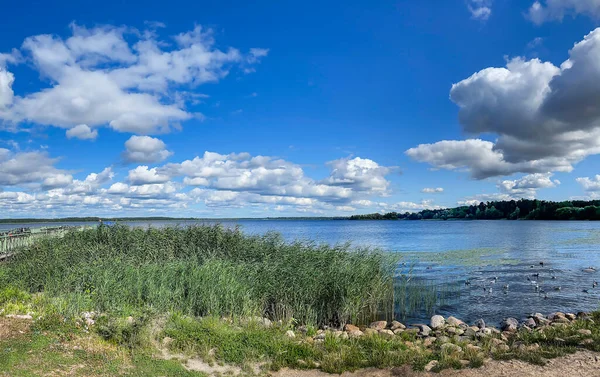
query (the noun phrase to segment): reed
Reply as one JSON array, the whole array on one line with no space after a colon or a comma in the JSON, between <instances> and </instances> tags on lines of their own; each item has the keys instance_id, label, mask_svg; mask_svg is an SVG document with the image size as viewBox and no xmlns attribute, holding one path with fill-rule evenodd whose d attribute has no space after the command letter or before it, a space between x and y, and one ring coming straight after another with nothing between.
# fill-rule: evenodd
<instances>
[{"instance_id":1,"label":"reed","mask_svg":"<svg viewBox=\"0 0 600 377\"><path fill-rule=\"evenodd\" d=\"M304 242L286 242L275 232L260 236L246 235L237 228L231 229L216 225L138 229L118 225L67 233L63 238L45 239L23 250L1 268L0 279L7 279L30 292L44 291L47 295L67 297L75 301L78 308L88 302L89 310L110 311L150 308L160 311L175 311L194 316L215 316L244 317L254 315L264 316L274 320L292 320L315 325L365 322L384 315L390 319L393 309L395 257L376 250L351 248L348 244L330 246Z\"/></svg>"}]
</instances>

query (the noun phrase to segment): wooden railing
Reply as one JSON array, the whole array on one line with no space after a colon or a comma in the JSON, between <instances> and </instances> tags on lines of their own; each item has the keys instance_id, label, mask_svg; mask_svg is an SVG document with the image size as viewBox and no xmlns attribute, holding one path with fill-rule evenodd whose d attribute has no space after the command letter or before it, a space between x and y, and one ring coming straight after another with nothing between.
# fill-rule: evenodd
<instances>
[{"instance_id":1,"label":"wooden railing","mask_svg":"<svg viewBox=\"0 0 600 377\"><path fill-rule=\"evenodd\" d=\"M19 228L0 232L0 262L5 260L12 256L19 249L30 245L38 239L46 237L61 237L69 231L74 229L78 230L82 230L86 228L86 226L57 226L53 227L29 228Z\"/></svg>"}]
</instances>

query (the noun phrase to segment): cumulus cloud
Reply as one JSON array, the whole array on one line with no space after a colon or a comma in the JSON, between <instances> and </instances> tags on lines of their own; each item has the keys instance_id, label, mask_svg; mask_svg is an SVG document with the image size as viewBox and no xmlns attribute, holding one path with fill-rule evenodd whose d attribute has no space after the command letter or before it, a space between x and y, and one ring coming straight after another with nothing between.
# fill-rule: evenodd
<instances>
[{"instance_id":1,"label":"cumulus cloud","mask_svg":"<svg viewBox=\"0 0 600 377\"><path fill-rule=\"evenodd\" d=\"M14 153L7 149L0 148L0 186L14 186L28 184L39 184L46 180L50 185L63 181L68 174L54 166L58 159L52 158L44 151L20 152Z\"/></svg>"},{"instance_id":2,"label":"cumulus cloud","mask_svg":"<svg viewBox=\"0 0 600 377\"><path fill-rule=\"evenodd\" d=\"M482 21L486 21L491 15L492 11L491 7L492 5L492 0L467 0L467 7L473 19Z\"/></svg>"},{"instance_id":3,"label":"cumulus cloud","mask_svg":"<svg viewBox=\"0 0 600 377\"><path fill-rule=\"evenodd\" d=\"M548 62L543 62L538 59L526 60L519 58L509 60L505 68L487 68L452 86L449 98L459 106L459 120L465 132L472 134L494 134L499 136L495 142L473 139L458 141L442 141L437 143L420 145L407 151L408 155L418 161L427 162L440 169L467 169L475 179L479 179L516 173L543 173L555 171L567 172L573 170L573 165L590 155L600 153L600 61L597 57L600 53L600 28L590 33L570 50L570 57L558 67Z\"/></svg>"},{"instance_id":4,"label":"cumulus cloud","mask_svg":"<svg viewBox=\"0 0 600 377\"><path fill-rule=\"evenodd\" d=\"M160 139L147 136L135 136L135 135L129 138L125 143L126 150L123 155L126 162L135 162L150 163L159 162L164 160L173 154L172 152L167 150L164 142Z\"/></svg>"},{"instance_id":5,"label":"cumulus cloud","mask_svg":"<svg viewBox=\"0 0 600 377\"><path fill-rule=\"evenodd\" d=\"M544 3L537 1L534 2L529 9L527 15L532 22L539 25L545 22L555 20L562 21L563 18L568 15L576 16L578 14L584 14L595 19L600 19L600 0L545 0Z\"/></svg>"},{"instance_id":6,"label":"cumulus cloud","mask_svg":"<svg viewBox=\"0 0 600 377\"><path fill-rule=\"evenodd\" d=\"M498 187L502 193L508 194L514 197L531 199L535 198L538 189L555 187L560 184L560 180L551 180L553 173L536 173L523 176L522 178L514 180L504 180L498 183Z\"/></svg>"},{"instance_id":7,"label":"cumulus cloud","mask_svg":"<svg viewBox=\"0 0 600 377\"><path fill-rule=\"evenodd\" d=\"M420 191L423 193L432 194L437 193L441 193L445 190L443 188L439 187L435 188L424 188Z\"/></svg>"},{"instance_id":8,"label":"cumulus cloud","mask_svg":"<svg viewBox=\"0 0 600 377\"><path fill-rule=\"evenodd\" d=\"M158 173L156 168L149 169L148 166L139 166L134 169L129 171L128 177L128 181L133 185L138 185L158 183L164 183L169 181L171 179L168 175Z\"/></svg>"},{"instance_id":9,"label":"cumulus cloud","mask_svg":"<svg viewBox=\"0 0 600 377\"><path fill-rule=\"evenodd\" d=\"M23 157L6 149L0 149L0 178L12 185L20 184L28 190L13 190L0 201L0 209L8 213L25 213L37 211L41 208L63 216L77 214L83 209L90 210L95 214L125 212L132 214L145 214L149 209L169 211L175 209L197 210L200 205L213 214L225 209L248 208L255 213L269 214L276 206L280 210L313 214L353 212L357 208L369 208L373 211L416 210L420 208L436 208L428 201L418 203L406 202L390 203L372 200L376 198L385 198L391 191L386 176L395 171L394 167L383 166L372 160L358 157L345 158L325 163L331 170L325 179L315 179L308 176L300 165L279 158L268 156L253 156L247 153L222 154L207 152L190 160L153 167L142 165L130 170L122 181L114 181L115 174L110 166L99 172L90 174L84 179L74 179L71 173L54 168L55 160L40 152ZM23 163L35 157L36 170ZM19 160L18 164L14 162L4 163L11 160ZM10 170L10 175L2 174Z\"/></svg>"},{"instance_id":10,"label":"cumulus cloud","mask_svg":"<svg viewBox=\"0 0 600 377\"><path fill-rule=\"evenodd\" d=\"M600 175L596 175L595 177L582 177L576 178L576 182L580 184L583 188L586 191L592 193L600 193Z\"/></svg>"},{"instance_id":11,"label":"cumulus cloud","mask_svg":"<svg viewBox=\"0 0 600 377\"><path fill-rule=\"evenodd\" d=\"M15 77L0 64L0 120L9 125L17 126L23 123L29 123L66 128L80 127L76 134L84 129L78 125L86 125L91 128L108 126L118 131L145 134L167 132L181 122L199 115L188 112L179 92L209 82L216 82L228 75L232 68L250 69L269 53L267 49L252 49L246 54L232 47L224 51L216 48L212 30L196 26L192 31L176 35L177 46L172 46L156 37L156 33L139 31L125 27L103 26L90 29L71 24L72 35L66 39L47 34L28 37L21 47L25 62L30 63L39 73L40 77L49 81L50 87L22 96L15 96L12 87Z\"/></svg>"},{"instance_id":12,"label":"cumulus cloud","mask_svg":"<svg viewBox=\"0 0 600 377\"><path fill-rule=\"evenodd\" d=\"M72 139L70 138L75 138L83 140L95 140L98 135L98 130L93 130L88 126L84 124L81 124L67 130L66 133L67 138Z\"/></svg>"}]
</instances>

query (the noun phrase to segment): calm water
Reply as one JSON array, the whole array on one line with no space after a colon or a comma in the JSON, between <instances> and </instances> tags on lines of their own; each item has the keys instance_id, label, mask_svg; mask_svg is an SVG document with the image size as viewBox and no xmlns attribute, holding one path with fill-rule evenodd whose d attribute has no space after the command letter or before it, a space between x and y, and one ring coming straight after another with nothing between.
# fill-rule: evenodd
<instances>
[{"instance_id":1,"label":"calm water","mask_svg":"<svg viewBox=\"0 0 600 377\"><path fill-rule=\"evenodd\" d=\"M270 231L280 232L287 240L303 239L332 244L350 241L353 245L375 247L388 251L404 253L404 266L399 266L399 272L408 273L433 285L441 291L450 290L434 309L437 314L457 316L469 322L481 317L493 323L507 316L523 317L532 312L575 311L598 309L600 300L600 287L592 289L592 283L600 278L600 272L588 273L582 269L592 266L600 269L600 222L490 221L357 221L282 220L240 220L221 222L227 226L240 225L246 233L261 234ZM133 226L162 226L173 222L134 222ZM423 320L431 314L423 311L411 316L408 320ZM0 230L20 227L25 225L0 224ZM28 224L27 226L42 226L45 224ZM192 222L178 222L184 226ZM499 279L492 284L494 276ZM464 285L468 279L472 284ZM535 283L540 287L536 292ZM502 289L508 283L508 289Z\"/></svg>"}]
</instances>

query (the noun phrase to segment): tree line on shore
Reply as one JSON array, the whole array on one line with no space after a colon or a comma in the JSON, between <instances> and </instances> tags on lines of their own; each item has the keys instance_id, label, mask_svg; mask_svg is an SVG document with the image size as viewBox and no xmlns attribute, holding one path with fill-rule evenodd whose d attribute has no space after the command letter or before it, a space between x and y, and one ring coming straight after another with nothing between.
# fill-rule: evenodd
<instances>
[{"instance_id":1,"label":"tree line on shore","mask_svg":"<svg viewBox=\"0 0 600 377\"><path fill-rule=\"evenodd\" d=\"M383 214L379 213L349 216L349 220L396 220L400 219L413 220L439 220L458 219L491 220L501 219L516 220L520 219L533 220L600 220L600 200L585 201L581 200L564 201L558 202L533 199L521 199L521 200L481 202L477 205L463 206L441 209L428 209L413 213L407 212L403 213L391 212Z\"/></svg>"}]
</instances>

